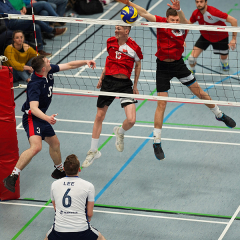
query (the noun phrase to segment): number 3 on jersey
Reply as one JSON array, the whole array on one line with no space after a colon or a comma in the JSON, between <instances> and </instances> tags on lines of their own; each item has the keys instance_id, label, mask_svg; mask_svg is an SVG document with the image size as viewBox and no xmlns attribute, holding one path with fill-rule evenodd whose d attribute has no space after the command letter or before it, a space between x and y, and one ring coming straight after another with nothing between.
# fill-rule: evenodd
<instances>
[{"instance_id":1,"label":"number 3 on jersey","mask_svg":"<svg viewBox=\"0 0 240 240\"><path fill-rule=\"evenodd\" d=\"M49 92L48 97L51 97L52 93L52 91L53 87L51 86L49 86Z\"/></svg>"},{"instance_id":2,"label":"number 3 on jersey","mask_svg":"<svg viewBox=\"0 0 240 240\"><path fill-rule=\"evenodd\" d=\"M63 197L62 202L63 206L66 208L70 207L71 205L71 196L68 195L68 193L69 193L71 189L69 188L68 188Z\"/></svg>"}]
</instances>

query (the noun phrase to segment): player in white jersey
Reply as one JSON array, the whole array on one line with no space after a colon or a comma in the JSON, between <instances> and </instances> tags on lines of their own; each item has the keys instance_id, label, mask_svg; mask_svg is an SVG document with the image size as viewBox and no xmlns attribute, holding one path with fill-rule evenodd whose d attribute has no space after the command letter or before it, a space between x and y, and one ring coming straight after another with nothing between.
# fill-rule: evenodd
<instances>
[{"instance_id":1,"label":"player in white jersey","mask_svg":"<svg viewBox=\"0 0 240 240\"><path fill-rule=\"evenodd\" d=\"M80 167L80 163L76 155L72 154L67 157L64 163L64 169L67 176L52 183L51 190L51 198L52 202L55 212L54 224L47 234L45 240L102 240L106 240L99 231L92 227L90 224L91 219L93 215L94 202L95 190L93 184L78 177L78 173L81 171Z\"/></svg>"},{"instance_id":2,"label":"player in white jersey","mask_svg":"<svg viewBox=\"0 0 240 240\"><path fill-rule=\"evenodd\" d=\"M232 39L229 43L228 32L204 31L200 31L201 34L194 47L188 59L190 65L192 70L192 73L195 74L195 64L196 66L198 56L202 53L202 51L207 49L212 44L214 54L219 54L222 67L223 71L227 71L230 69L228 61L229 48L233 50L236 48L236 43L237 33L235 32L232 33ZM181 23L190 23L188 24L195 23L197 20L200 25L219 25L224 27L226 26L225 22L229 22L232 26L237 27L237 19L207 4L207 0L195 0L196 6L197 8L192 14L189 21L186 19L184 14L180 7L180 0L171 0L173 5L168 4L169 6L178 11L179 18Z\"/></svg>"}]
</instances>

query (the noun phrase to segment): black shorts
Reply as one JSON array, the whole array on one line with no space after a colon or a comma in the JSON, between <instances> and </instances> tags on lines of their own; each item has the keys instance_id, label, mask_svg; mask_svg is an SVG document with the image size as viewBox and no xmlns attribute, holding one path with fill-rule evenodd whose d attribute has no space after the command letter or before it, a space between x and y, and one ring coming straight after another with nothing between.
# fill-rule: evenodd
<instances>
[{"instance_id":1,"label":"black shorts","mask_svg":"<svg viewBox=\"0 0 240 240\"><path fill-rule=\"evenodd\" d=\"M47 235L48 235L48 240L97 240L97 239L99 235L99 231L94 228L90 226L90 229L84 230L86 231L78 232L58 232L53 229L53 228L49 231Z\"/></svg>"},{"instance_id":2,"label":"black shorts","mask_svg":"<svg viewBox=\"0 0 240 240\"><path fill-rule=\"evenodd\" d=\"M201 35L200 36L196 43L195 42L195 46L203 50L205 50L210 46L208 45L212 45L214 54L228 55L229 53L229 47L228 45L229 41L228 37L220 41L216 42L211 42L206 39Z\"/></svg>"},{"instance_id":3,"label":"black shorts","mask_svg":"<svg viewBox=\"0 0 240 240\"><path fill-rule=\"evenodd\" d=\"M28 139L29 138L34 135L41 136L43 141L45 138L46 137L51 137L55 135L55 133L51 125L51 124L30 114L24 114L22 119L22 123L25 130L27 134Z\"/></svg>"},{"instance_id":4,"label":"black shorts","mask_svg":"<svg viewBox=\"0 0 240 240\"><path fill-rule=\"evenodd\" d=\"M121 79L113 77L109 75L106 75L103 80L102 82L102 86L100 91L110 92L125 93L129 94L133 94L132 84L133 86L133 84L131 80L129 79ZM98 108L102 108L105 106L110 106L110 105L113 101L115 98L115 96L106 96L100 95L98 98L97 102L97 106ZM120 97L120 100L122 108L130 104L137 103L137 102L135 99L131 98Z\"/></svg>"},{"instance_id":5,"label":"black shorts","mask_svg":"<svg viewBox=\"0 0 240 240\"><path fill-rule=\"evenodd\" d=\"M193 76L191 72L187 67L182 58L173 62L167 62L161 61L157 58L156 62L157 62L156 80L156 84L157 92L167 92L170 88L170 80L174 77L178 78L179 81L184 85L189 86L196 81L195 77Z\"/></svg>"}]
</instances>

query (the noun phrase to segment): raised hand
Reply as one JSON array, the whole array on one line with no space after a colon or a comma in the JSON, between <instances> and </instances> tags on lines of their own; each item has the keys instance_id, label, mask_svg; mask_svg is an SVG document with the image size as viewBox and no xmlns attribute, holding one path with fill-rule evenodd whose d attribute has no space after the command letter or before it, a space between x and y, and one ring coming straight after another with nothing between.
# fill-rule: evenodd
<instances>
[{"instance_id":1,"label":"raised hand","mask_svg":"<svg viewBox=\"0 0 240 240\"><path fill-rule=\"evenodd\" d=\"M96 68L96 64L94 60L89 60L88 59L87 64L89 67L90 68L95 69Z\"/></svg>"},{"instance_id":2,"label":"raised hand","mask_svg":"<svg viewBox=\"0 0 240 240\"><path fill-rule=\"evenodd\" d=\"M117 1L127 5L129 5L129 2L131 1L127 0L117 0Z\"/></svg>"},{"instance_id":3,"label":"raised hand","mask_svg":"<svg viewBox=\"0 0 240 240\"><path fill-rule=\"evenodd\" d=\"M172 4L173 5L167 4L167 5L173 9L176 10L180 10L180 1L178 0L171 0Z\"/></svg>"}]
</instances>

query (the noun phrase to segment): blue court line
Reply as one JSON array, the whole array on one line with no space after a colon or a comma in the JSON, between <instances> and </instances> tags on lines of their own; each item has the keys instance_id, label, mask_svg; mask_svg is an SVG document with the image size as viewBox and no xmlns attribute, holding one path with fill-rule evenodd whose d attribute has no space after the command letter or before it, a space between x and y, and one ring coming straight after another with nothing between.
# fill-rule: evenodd
<instances>
[{"instance_id":1,"label":"blue court line","mask_svg":"<svg viewBox=\"0 0 240 240\"><path fill-rule=\"evenodd\" d=\"M146 139L132 155L127 161L120 169L112 178L103 188L96 196L95 199L95 203L101 196L108 188L121 173L130 163L134 158L143 148L149 141L151 139ZM187 103L183 103L181 104L175 108L164 118L163 123L165 123L170 117L175 112L181 107ZM217 82L213 85L208 87L203 91L206 91L214 87L214 85L222 83L223 82L232 77L229 76ZM148 136L149 137L153 137L153 132ZM237 72L231 75L237 75L240 71ZM193 96L191 99L195 98L197 96Z\"/></svg>"}]
</instances>

